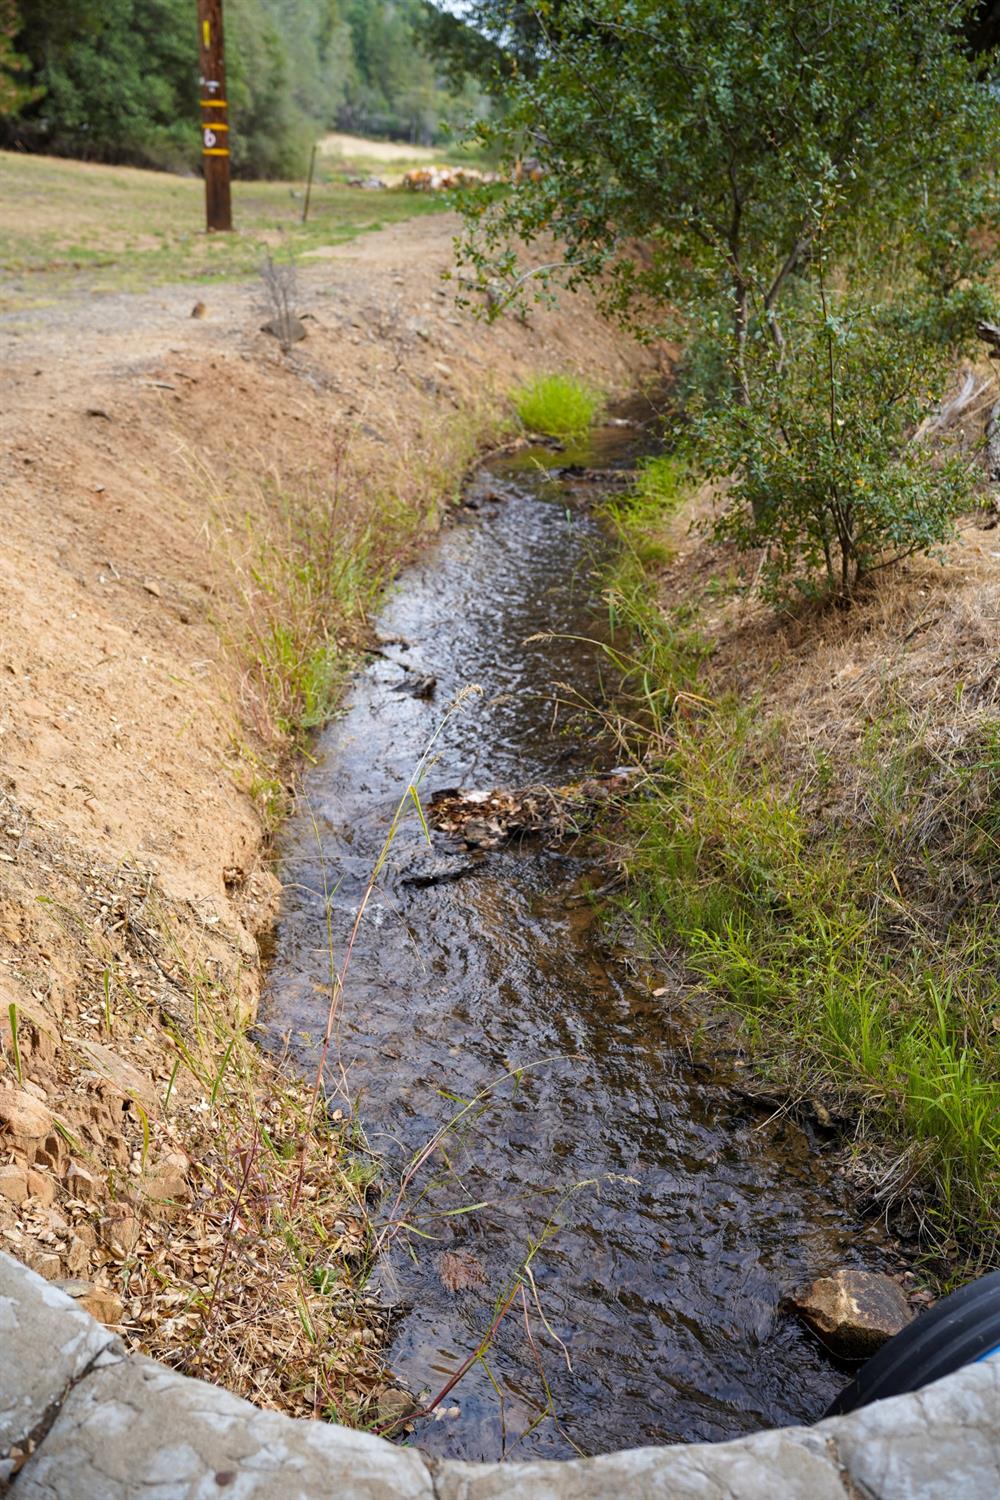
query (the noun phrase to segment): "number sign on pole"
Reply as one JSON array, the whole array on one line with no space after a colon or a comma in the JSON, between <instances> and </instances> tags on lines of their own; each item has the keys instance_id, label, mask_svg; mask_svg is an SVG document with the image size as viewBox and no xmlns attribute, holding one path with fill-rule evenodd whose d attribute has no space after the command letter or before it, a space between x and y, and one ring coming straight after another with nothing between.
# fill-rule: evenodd
<instances>
[{"instance_id":1,"label":"number sign on pole","mask_svg":"<svg viewBox=\"0 0 1000 1500\"><path fill-rule=\"evenodd\" d=\"M208 232L232 230L230 175L230 145L225 73L222 0L197 0L198 10L200 67L199 97L201 110L202 153L206 195L206 225Z\"/></svg>"}]
</instances>

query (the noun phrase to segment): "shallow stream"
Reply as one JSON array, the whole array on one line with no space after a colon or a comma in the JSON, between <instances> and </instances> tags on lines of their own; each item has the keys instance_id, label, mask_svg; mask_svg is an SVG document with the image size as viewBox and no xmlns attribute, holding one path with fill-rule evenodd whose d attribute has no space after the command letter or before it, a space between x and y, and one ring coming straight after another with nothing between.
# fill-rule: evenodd
<instances>
[{"instance_id":1,"label":"shallow stream","mask_svg":"<svg viewBox=\"0 0 1000 1500\"><path fill-rule=\"evenodd\" d=\"M345 1077L371 1144L392 1176L466 1100L514 1068L528 1071L499 1087L485 1112L449 1139L410 1209L426 1237L397 1243L381 1273L381 1292L395 1306L389 1364L409 1389L433 1397L482 1338L511 1279L550 1221L557 1229L530 1261L536 1296L515 1299L486 1354L415 1435L424 1450L457 1458L560 1457L665 1441L729 1438L764 1426L814 1419L846 1379L779 1304L788 1288L838 1264L880 1262L801 1129L748 1103L728 1065L692 1061L681 1014L658 978L621 962L580 889L601 872L587 841L550 848L539 838L487 854L473 871L447 883L413 884L426 862L415 815L405 821L359 933L329 1072L332 1089ZM446 720L423 789L563 783L607 760L591 729L559 707L567 685L590 702L604 696L603 617L594 574L612 546L579 498L601 487L552 477L553 454L542 450L483 469L469 487L469 505L398 582L377 623L384 647L356 680L342 716L325 731L281 850L285 897L264 1023L276 1047L289 1036L292 1054L310 1071L328 1010L327 907L337 961L398 801L454 697L473 682L484 690ZM633 429L606 428L577 460L596 466L630 466L642 441Z\"/></svg>"}]
</instances>

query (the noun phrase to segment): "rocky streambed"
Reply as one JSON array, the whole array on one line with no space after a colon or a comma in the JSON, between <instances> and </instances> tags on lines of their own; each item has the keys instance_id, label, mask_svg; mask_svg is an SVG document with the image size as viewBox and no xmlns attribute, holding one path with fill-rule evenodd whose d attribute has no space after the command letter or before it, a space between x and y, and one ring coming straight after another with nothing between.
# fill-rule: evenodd
<instances>
[{"instance_id":1,"label":"rocky streambed","mask_svg":"<svg viewBox=\"0 0 1000 1500\"><path fill-rule=\"evenodd\" d=\"M884 1253L850 1211L811 1139L787 1117L756 1108L726 1064L693 1060L685 1022L667 980L621 960L582 893L600 870L597 853L572 822L470 839L445 828L429 851L415 808L400 826L357 935L326 1074L330 1091L348 1096L390 1183L448 1126L401 1202L410 1230L396 1235L380 1270L381 1293L392 1308L390 1363L401 1384L432 1405L492 1329L482 1356L414 1432L424 1451L460 1458L565 1457L645 1444L722 1438L817 1417L847 1378L783 1305L789 1289L841 1265L881 1266ZM566 700L600 702L609 690L597 572L612 546L581 497L601 494L593 470L630 468L647 440L632 427L604 428L586 453L556 455L544 447L482 470L469 487L467 508L398 582L378 621L383 644L355 683L342 716L325 731L282 846L283 911L263 1021L272 1041L311 1071L327 1019L331 964L341 965L353 922L398 805L423 758L422 797L451 788L565 786L612 767L591 719L571 711Z\"/></svg>"}]
</instances>

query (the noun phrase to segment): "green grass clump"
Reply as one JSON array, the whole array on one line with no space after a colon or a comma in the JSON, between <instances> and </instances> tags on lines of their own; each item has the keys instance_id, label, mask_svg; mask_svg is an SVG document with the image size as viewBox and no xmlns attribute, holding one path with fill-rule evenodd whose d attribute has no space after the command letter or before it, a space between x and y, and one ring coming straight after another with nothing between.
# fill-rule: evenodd
<instances>
[{"instance_id":1,"label":"green grass clump","mask_svg":"<svg viewBox=\"0 0 1000 1500\"><path fill-rule=\"evenodd\" d=\"M944 1238L961 1229L996 1227L1000 1218L1000 1056L994 1023L996 993L991 1001L981 985L983 954L978 940L966 929L902 945L885 926L891 886L873 848L853 846L835 830L812 831L801 809L799 788L782 785L779 762L769 757L754 729L754 708L729 703L707 706L673 724L671 744L631 822L632 917L660 944L682 943L689 966L710 992L736 1009L762 1062L797 1093L833 1090L897 1148L917 1145L938 1203L931 1217Z\"/></svg>"},{"instance_id":2,"label":"green grass clump","mask_svg":"<svg viewBox=\"0 0 1000 1500\"><path fill-rule=\"evenodd\" d=\"M662 519L674 513L687 496L687 472L684 465L673 455L664 453L646 458L639 463L634 486L629 499L629 507L632 514L639 517L650 516L654 519Z\"/></svg>"},{"instance_id":3,"label":"green grass clump","mask_svg":"<svg viewBox=\"0 0 1000 1500\"><path fill-rule=\"evenodd\" d=\"M625 560L636 577L639 593L647 592L644 570L670 562L671 549L663 533L666 524L687 496L687 473L683 464L672 455L662 454L640 461L633 489L606 505L605 512L614 529L622 549L623 556L618 568L619 587L626 567Z\"/></svg>"},{"instance_id":4,"label":"green grass clump","mask_svg":"<svg viewBox=\"0 0 1000 1500\"><path fill-rule=\"evenodd\" d=\"M513 399L519 419L527 430L563 440L584 438L603 405L601 395L581 380L571 376L551 375L538 378L515 391Z\"/></svg>"}]
</instances>

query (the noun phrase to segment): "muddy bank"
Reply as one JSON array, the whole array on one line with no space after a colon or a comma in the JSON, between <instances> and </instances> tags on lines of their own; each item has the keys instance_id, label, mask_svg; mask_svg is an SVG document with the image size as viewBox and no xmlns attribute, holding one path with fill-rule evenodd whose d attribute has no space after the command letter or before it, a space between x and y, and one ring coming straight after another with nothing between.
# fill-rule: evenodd
<instances>
[{"instance_id":1,"label":"muddy bank","mask_svg":"<svg viewBox=\"0 0 1000 1500\"><path fill-rule=\"evenodd\" d=\"M585 891L602 878L601 851L583 837L525 836L500 849L437 835L430 851L413 812L397 833L353 947L326 1074L329 1090L357 1114L373 1151L397 1177L449 1121L459 1118L397 1205L392 1188L377 1215L399 1220L379 1280L393 1313L390 1364L419 1399L432 1404L481 1341L521 1275L523 1283L478 1364L414 1432L426 1452L469 1459L562 1457L651 1443L720 1439L820 1415L845 1378L781 1305L784 1292L840 1264L887 1265L886 1252L847 1203L815 1143L785 1116L755 1109L726 1065L695 1064L672 981L610 948ZM579 480L580 466L633 465L641 438L613 427L598 435L593 452L555 456L543 449L482 470L469 492L469 509L399 582L377 621L383 647L352 689L344 714L323 735L280 847L284 890L275 961L261 1018L275 1048L287 1048L307 1075L316 1068L332 984L393 815L431 745L420 794L432 805L437 788L562 783L611 764L594 717L573 711L572 702L602 705L610 688L598 578L613 545L587 510L600 489Z\"/></svg>"},{"instance_id":2,"label":"muddy bank","mask_svg":"<svg viewBox=\"0 0 1000 1500\"><path fill-rule=\"evenodd\" d=\"M0 1227L6 1246L51 1278L81 1282L139 1347L232 1384L257 1400L309 1411L333 1398L301 1379L310 1351L282 1361L282 1335L298 1318L302 1276L314 1295L313 1262L268 1261L267 1176L274 1162L289 1193L288 1156L261 1143L296 1139L304 1106L233 1040L236 1020L254 1013L260 982L259 940L272 922L277 884L264 862L269 810L281 798L282 728L263 708L247 649L258 596L244 586L262 547L279 548L300 494L321 502L337 478L357 520L410 508L430 531L510 383L538 369L583 367L610 386L631 384L650 369L650 358L621 345L582 300L525 328L488 329L461 320L438 278L450 258L450 222L435 218L345 246L299 279L310 335L287 359L263 333L256 286L209 288L204 318L192 319L190 287L68 303L1 320L0 474L6 535L0 566L0 934L4 1087L19 1096L0 1133L8 1193L0 1197ZM363 1229L351 1192L334 1193L339 1143L321 1141L322 1255L334 1266L355 1257ZM369 1365L362 1330L350 1317L333 1340L340 1384ZM331 622L330 649L347 651L354 623ZM220 1267L231 1314L218 1317Z\"/></svg>"}]
</instances>

